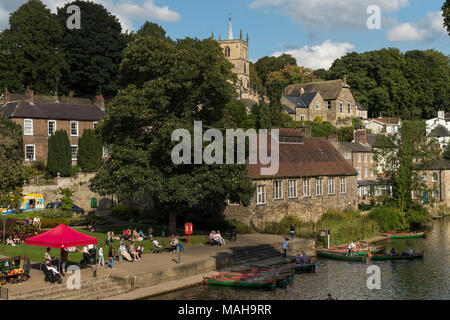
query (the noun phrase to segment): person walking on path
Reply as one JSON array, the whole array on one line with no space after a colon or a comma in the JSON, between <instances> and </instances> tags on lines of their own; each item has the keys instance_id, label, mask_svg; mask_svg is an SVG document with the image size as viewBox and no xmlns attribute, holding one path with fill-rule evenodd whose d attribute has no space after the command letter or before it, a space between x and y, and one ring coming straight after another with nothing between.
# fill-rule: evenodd
<instances>
[{"instance_id":1,"label":"person walking on path","mask_svg":"<svg viewBox=\"0 0 450 320\"><path fill-rule=\"evenodd\" d=\"M295 228L293 224L290 224L290 229L291 239L294 240L295 230Z\"/></svg>"},{"instance_id":2,"label":"person walking on path","mask_svg":"<svg viewBox=\"0 0 450 320\"><path fill-rule=\"evenodd\" d=\"M103 246L100 246L99 249L98 253L99 259L99 264L98 262L99 267L101 264L104 268L105 267L105 263L103 251Z\"/></svg>"},{"instance_id":3,"label":"person walking on path","mask_svg":"<svg viewBox=\"0 0 450 320\"><path fill-rule=\"evenodd\" d=\"M113 249L111 245L109 245L108 252L108 264L107 262L106 267L110 267L112 270L114 263L114 253Z\"/></svg>"},{"instance_id":4,"label":"person walking on path","mask_svg":"<svg viewBox=\"0 0 450 320\"><path fill-rule=\"evenodd\" d=\"M284 254L284 256L283 254L284 258L287 258L287 254L288 240L290 239L286 238L285 237L284 243L283 241L282 246Z\"/></svg>"}]
</instances>

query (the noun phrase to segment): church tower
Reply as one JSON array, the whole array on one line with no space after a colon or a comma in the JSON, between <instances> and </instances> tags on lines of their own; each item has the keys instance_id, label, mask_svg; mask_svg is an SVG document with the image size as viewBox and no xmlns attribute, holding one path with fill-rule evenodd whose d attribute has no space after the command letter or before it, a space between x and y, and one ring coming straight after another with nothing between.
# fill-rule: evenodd
<instances>
[{"instance_id":1,"label":"church tower","mask_svg":"<svg viewBox=\"0 0 450 320\"><path fill-rule=\"evenodd\" d=\"M249 89L250 74L249 70L248 51L248 34L245 42L243 39L242 34L242 29L240 32L240 39L234 39L232 28L231 19L231 15L229 19L228 30L228 40L218 40L219 45L222 47L225 56L234 66L232 70L237 76L237 81L236 85L239 92L246 91Z\"/></svg>"}]
</instances>

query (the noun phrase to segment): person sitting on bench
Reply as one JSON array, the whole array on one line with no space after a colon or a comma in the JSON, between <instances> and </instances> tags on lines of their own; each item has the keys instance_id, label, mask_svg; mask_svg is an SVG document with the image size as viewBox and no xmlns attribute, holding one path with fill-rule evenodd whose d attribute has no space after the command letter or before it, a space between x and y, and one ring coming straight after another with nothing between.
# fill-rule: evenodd
<instances>
[{"instance_id":1,"label":"person sitting on bench","mask_svg":"<svg viewBox=\"0 0 450 320\"><path fill-rule=\"evenodd\" d=\"M133 261L133 260L128 252L126 247L124 243L122 243L119 248L119 251L122 256L128 261Z\"/></svg>"}]
</instances>

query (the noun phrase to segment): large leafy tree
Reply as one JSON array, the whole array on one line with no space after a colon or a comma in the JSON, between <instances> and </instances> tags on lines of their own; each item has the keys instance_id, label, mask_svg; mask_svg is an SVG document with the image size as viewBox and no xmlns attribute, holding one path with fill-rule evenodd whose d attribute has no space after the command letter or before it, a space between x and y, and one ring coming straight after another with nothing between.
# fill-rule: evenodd
<instances>
[{"instance_id":1,"label":"large leafy tree","mask_svg":"<svg viewBox=\"0 0 450 320\"><path fill-rule=\"evenodd\" d=\"M58 172L62 176L70 176L71 172L72 164L72 153L69 139L66 130L57 130L50 137L48 141L47 173L53 176L57 176Z\"/></svg>"},{"instance_id":2,"label":"large leafy tree","mask_svg":"<svg viewBox=\"0 0 450 320\"><path fill-rule=\"evenodd\" d=\"M151 195L159 211L169 217L169 232L175 232L176 216L194 208L203 208L215 203L218 208L227 198L247 204L255 189L248 178L245 165L173 164L170 153L177 142L171 140L172 131L181 127L193 133L193 120L201 120L204 126L217 126L225 112L225 107L235 96L235 92L230 82L235 77L231 71L232 66L223 56L221 48L215 41L208 39L202 41L188 38L174 42L151 34L136 37L125 50L121 68L122 80L129 84L126 90L120 90L111 103L108 114L98 128L103 141L112 146L112 152L91 182L91 189L102 194L116 194L119 198L138 199Z\"/></svg>"},{"instance_id":3,"label":"large leafy tree","mask_svg":"<svg viewBox=\"0 0 450 320\"><path fill-rule=\"evenodd\" d=\"M264 86L266 85L267 77L271 72L278 71L289 65L293 66L297 65L296 59L292 56L288 54L283 54L278 57L273 56L269 57L268 56L261 58L255 63L255 67L256 71Z\"/></svg>"},{"instance_id":4,"label":"large leafy tree","mask_svg":"<svg viewBox=\"0 0 450 320\"><path fill-rule=\"evenodd\" d=\"M0 208L15 207L20 201L20 192L24 181L23 168L23 164L22 166L24 155L23 148L22 127L9 120L0 112Z\"/></svg>"},{"instance_id":5,"label":"large leafy tree","mask_svg":"<svg viewBox=\"0 0 450 320\"><path fill-rule=\"evenodd\" d=\"M121 26L117 18L101 5L90 1L84 1L76 0L58 9L58 16L59 22L64 31L62 46L67 57L67 61L70 67L69 72L65 74L62 82L63 92L74 91L75 95L85 97L92 97L101 92L107 96L113 96L117 92L119 85L119 67L122 57L122 52L126 45L129 38L128 34L123 34ZM81 11L81 29L70 29L66 27L67 21L71 13L67 14L67 8L72 5L77 5Z\"/></svg>"},{"instance_id":6,"label":"large leafy tree","mask_svg":"<svg viewBox=\"0 0 450 320\"><path fill-rule=\"evenodd\" d=\"M63 34L63 29L56 17L40 0L29 0L10 15L9 23L10 28L3 31L0 37L0 85L3 87L8 86L11 92L17 91L21 91L26 85L30 85L33 89L42 94L48 94L52 92L56 89L56 79L61 77L62 73L68 68L61 46L61 42Z\"/></svg>"},{"instance_id":7,"label":"large leafy tree","mask_svg":"<svg viewBox=\"0 0 450 320\"><path fill-rule=\"evenodd\" d=\"M78 145L78 150L77 163L80 168L85 172L94 172L100 167L102 159L102 143L100 139L96 135L93 129L88 129L83 131L83 135L79 138Z\"/></svg>"},{"instance_id":8,"label":"large leafy tree","mask_svg":"<svg viewBox=\"0 0 450 320\"><path fill-rule=\"evenodd\" d=\"M278 81L282 82L285 87L291 84L302 83L313 81L318 81L323 80L316 76L312 69L298 66L294 65L289 65L279 70L269 73L267 77L266 85L270 85L270 83L274 81Z\"/></svg>"},{"instance_id":9,"label":"large leafy tree","mask_svg":"<svg viewBox=\"0 0 450 320\"><path fill-rule=\"evenodd\" d=\"M446 27L449 35L450 35L450 0L446 0L443 5L442 8L442 14L444 18L444 27Z\"/></svg>"}]
</instances>

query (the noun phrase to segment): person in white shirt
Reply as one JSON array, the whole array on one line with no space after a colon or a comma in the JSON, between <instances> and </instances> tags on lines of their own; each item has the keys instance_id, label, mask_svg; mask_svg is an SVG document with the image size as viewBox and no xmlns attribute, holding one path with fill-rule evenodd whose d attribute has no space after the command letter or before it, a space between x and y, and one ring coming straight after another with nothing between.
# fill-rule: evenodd
<instances>
[{"instance_id":1,"label":"person in white shirt","mask_svg":"<svg viewBox=\"0 0 450 320\"><path fill-rule=\"evenodd\" d=\"M99 259L99 267L101 264L104 268L105 264L103 251L103 247L101 246L100 245L98 253Z\"/></svg>"},{"instance_id":2,"label":"person in white shirt","mask_svg":"<svg viewBox=\"0 0 450 320\"><path fill-rule=\"evenodd\" d=\"M354 241L350 243L348 247L348 253L349 255L353 253L356 249L356 245L355 242L357 241Z\"/></svg>"}]
</instances>

